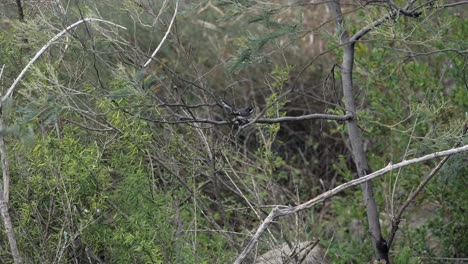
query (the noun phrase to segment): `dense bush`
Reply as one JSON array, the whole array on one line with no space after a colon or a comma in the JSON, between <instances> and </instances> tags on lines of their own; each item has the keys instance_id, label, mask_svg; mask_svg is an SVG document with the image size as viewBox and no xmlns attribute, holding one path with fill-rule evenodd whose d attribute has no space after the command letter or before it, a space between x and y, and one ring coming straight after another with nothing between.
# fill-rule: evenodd
<instances>
[{"instance_id":1,"label":"dense bush","mask_svg":"<svg viewBox=\"0 0 468 264\"><path fill-rule=\"evenodd\" d=\"M266 108L264 118L270 118L317 113L344 114L339 66L342 55L326 8L247 1L206 1L188 4L182 1L174 28L150 68L143 69L142 65L161 40L174 12L172 2L106 1L91 3L79 1L60 17L53 5L28 3L25 23L16 20L9 9L0 32L0 59L6 66L2 81L4 93L31 57L58 31L82 17L101 17L127 27L127 31L96 23L88 23L61 39L35 63L10 100L1 105L7 127L1 132L7 143L12 180L10 208L21 253L29 262L56 263L228 263L235 258L273 205L296 205L356 177L345 125L341 122L324 120L269 124L255 124L242 130L237 127L184 123L183 115L219 121L232 119L217 103L221 97L239 107L254 105L257 114ZM468 21L451 10L432 9L419 18L401 17L374 31L356 46L354 75L359 121L365 140L366 151L372 169L448 148L468 140L462 131L467 122L468 94L466 71L467 57L464 36L468 35ZM407 213L390 254L396 263L420 263L426 258L466 257L467 240L466 199L466 154L453 157L419 196ZM351 188L306 212L280 219L263 238L258 250L263 251L283 241L303 241L318 238L332 263L360 263L369 261L373 255L360 188ZM431 161L395 171L375 181L374 185L384 236L388 234L393 214L437 162ZM372 12L356 11L347 16L352 33L385 14L387 10L371 7ZM10 262L8 246L0 246L0 261ZM8 241L1 232L0 241Z\"/></svg>"}]
</instances>

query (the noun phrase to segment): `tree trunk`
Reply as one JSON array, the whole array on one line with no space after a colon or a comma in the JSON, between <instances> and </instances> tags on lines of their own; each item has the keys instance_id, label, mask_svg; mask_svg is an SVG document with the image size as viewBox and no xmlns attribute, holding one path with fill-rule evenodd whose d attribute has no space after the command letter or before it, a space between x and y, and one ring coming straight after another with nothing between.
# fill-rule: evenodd
<instances>
[{"instance_id":1,"label":"tree trunk","mask_svg":"<svg viewBox=\"0 0 468 264\"><path fill-rule=\"evenodd\" d=\"M354 46L354 42L350 42L349 32L345 28L339 0L335 0L329 3L332 13L336 20L336 26L344 52L343 55L343 62L341 66L342 78L342 84L345 103L346 114L351 114L353 118L347 121L348 134L352 150L353 159L355 163L359 178L371 173L369 167L363 144L362 135L357 123L357 113L354 99L353 84ZM388 248L385 241L382 237L377 205L375 201L372 181L362 184L364 201L366 208L370 234L376 255L377 259L388 261Z\"/></svg>"},{"instance_id":2,"label":"tree trunk","mask_svg":"<svg viewBox=\"0 0 468 264\"><path fill-rule=\"evenodd\" d=\"M24 12L21 0L16 0L17 8L18 8L18 12L19 20L22 22L24 22L25 18L24 17Z\"/></svg>"},{"instance_id":3,"label":"tree trunk","mask_svg":"<svg viewBox=\"0 0 468 264\"><path fill-rule=\"evenodd\" d=\"M10 247L11 253L13 257L15 264L22 263L22 260L20 256L16 241L16 239L10 215L8 210L9 196L9 186L10 178L9 169L9 165L6 148L3 136L0 136L0 151L3 179L3 185L0 185L0 213L3 220L6 235L7 235ZM4 130L2 113L1 112L1 105L0 107L0 131Z\"/></svg>"}]
</instances>

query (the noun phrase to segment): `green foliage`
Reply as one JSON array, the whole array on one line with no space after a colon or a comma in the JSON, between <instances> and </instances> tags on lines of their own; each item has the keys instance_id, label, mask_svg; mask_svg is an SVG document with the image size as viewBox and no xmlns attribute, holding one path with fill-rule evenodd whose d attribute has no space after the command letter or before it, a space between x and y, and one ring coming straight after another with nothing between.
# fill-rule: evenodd
<instances>
[{"instance_id":1,"label":"green foliage","mask_svg":"<svg viewBox=\"0 0 468 264\"><path fill-rule=\"evenodd\" d=\"M281 127L279 123L276 124L272 124L264 127L259 127L258 132L258 137L260 138L262 147L257 150L257 156L262 157L262 162L260 163L266 166L267 175L271 177L272 176L277 180L286 180L287 176L283 173L276 174L272 173L285 164L285 161L278 154L273 151L273 144L278 144L277 135ZM265 117L279 117L283 116L287 113L282 110L287 101L283 98L279 98L279 97L284 85L288 79L289 74L292 69L291 66L284 67L284 69L276 65L271 74L273 81L271 84L272 94L266 99L266 103L269 107L264 114Z\"/></svg>"},{"instance_id":2,"label":"green foliage","mask_svg":"<svg viewBox=\"0 0 468 264\"><path fill-rule=\"evenodd\" d=\"M457 257L462 257L468 244L466 237L466 231L468 227L468 221L466 213L468 209L466 202L468 195L465 190L468 183L466 177L468 170L463 164L466 164L466 154L465 157L454 157L441 172L443 176L437 179L429 188L430 197L439 203L436 213L436 217L430 220L429 226L434 234L441 242L444 250L443 254L446 256Z\"/></svg>"},{"instance_id":3,"label":"green foliage","mask_svg":"<svg viewBox=\"0 0 468 264\"><path fill-rule=\"evenodd\" d=\"M345 159L345 157L341 156L338 157L338 162L335 164L333 164L333 168L344 180L345 181L349 181L353 179L353 175L352 171L348 169Z\"/></svg>"},{"instance_id":4,"label":"green foliage","mask_svg":"<svg viewBox=\"0 0 468 264\"><path fill-rule=\"evenodd\" d=\"M291 41L299 37L298 33L300 30L299 23L295 24L279 23L273 18L280 10L270 10L264 12L257 16L254 16L248 20L248 23L261 23L264 28L270 32L266 33L262 33L258 36L241 36L238 40L238 48L237 55L229 62L228 69L233 72L237 72L248 67L268 60L267 56L262 54L261 52L267 44L280 40Z\"/></svg>"},{"instance_id":5,"label":"green foliage","mask_svg":"<svg viewBox=\"0 0 468 264\"><path fill-rule=\"evenodd\" d=\"M127 119L126 122L114 122L123 134L119 139L103 145L94 140L90 140L93 135L69 126L62 127L60 140L52 132L38 139L32 149L17 144L14 151L27 162L16 163L12 170L12 176L15 180L16 191L13 195L14 207L18 209L20 221L18 227L21 245L27 245L42 240L45 232L48 243L37 247L34 252L28 252L30 258L52 261L55 255L55 249L63 243L77 243L80 247L73 249L79 252L88 244L94 252L104 255L112 263L140 262L145 263L162 263L173 262L192 263L194 256L185 252L191 252L191 232L176 239L177 227L173 224L178 215L177 211L182 211L188 216L182 222L191 221L192 207L179 205L187 196L186 192L176 191L157 193L153 190L148 168L143 161L146 154L144 150L152 140L142 121ZM230 255L218 256L213 252L225 252L221 237L206 236L202 233L198 238L201 243L197 254L204 259L215 258L221 260ZM114 114L112 121L122 120L122 115ZM78 233L80 243L75 239ZM44 223L35 219L44 219Z\"/></svg>"},{"instance_id":6,"label":"green foliage","mask_svg":"<svg viewBox=\"0 0 468 264\"><path fill-rule=\"evenodd\" d=\"M410 249L406 247L404 247L398 254L395 259L395 263L401 264L406 263L410 263L410 254L409 256Z\"/></svg>"},{"instance_id":7,"label":"green foliage","mask_svg":"<svg viewBox=\"0 0 468 264\"><path fill-rule=\"evenodd\" d=\"M180 4L177 23L150 67L142 69L141 65L158 44L163 34L172 15L173 1L168 5L159 1L105 1L71 5L66 16L55 16L53 8L41 10L41 16L22 23L7 21L0 31L0 60L7 63L3 83L10 84L27 60L65 25L83 16L102 17L126 26L128 31L92 23L75 29L54 44L32 67L15 91L13 99L1 105L7 126L0 134L7 142L12 174L11 210L21 250L33 263L64 263L89 261L87 250L105 258L110 263L228 263L239 253L233 244L242 245L267 212L266 205L301 202L355 177L345 125L334 121L308 121L284 124L253 125L238 132L236 127L209 126L205 124L165 124L183 121L183 115L218 120L225 119L214 101L229 89L236 89L233 100L253 102L269 118L316 112L343 114L337 93L308 75L321 75L320 70L338 62L342 55L337 32L330 35L326 24L313 29L306 18L308 8L275 2L241 1L205 1ZM372 169L453 146L458 141L466 119L468 96L466 85L466 55L453 50L464 50L468 26L467 21L450 13L427 12L424 19L410 19L402 16L390 19L356 44L354 80L359 124L365 138L365 146ZM451 159L415 203L422 208L428 204L436 204L426 222L414 229L404 226L391 251L395 263L422 263L421 256L431 256L434 244L439 255L460 257L467 247L466 230L466 158L460 155ZM332 263L364 263L373 258L361 188L356 186L309 210L307 216L279 223L282 232L270 229L275 238L301 239L318 236ZM392 214L421 180L435 165L435 161L406 168L374 181L376 200L382 210L381 221L386 237ZM334 54L297 75L312 59L304 48L310 33L312 38L320 36ZM376 6L346 16L346 28L353 32L389 12ZM293 77L297 89L283 97ZM1 246L0 263L10 255ZM337 66L335 80L337 87L342 75ZM7 241L1 232L0 240Z\"/></svg>"},{"instance_id":8,"label":"green foliage","mask_svg":"<svg viewBox=\"0 0 468 264\"><path fill-rule=\"evenodd\" d=\"M415 52L426 52L420 39L424 38L424 44L429 50L460 49L459 41L447 42L446 37L458 34L462 27L458 18L445 20L441 17L433 22L440 24L435 31L434 24L416 20L409 23L397 23L386 32L385 28L375 31L375 35L395 34L396 40L391 48L384 45L359 43L356 47L357 81L359 87L363 87L360 93L366 98L366 106L359 112L366 138L373 141L369 157L372 168L381 168L390 161L395 162L453 146L460 139L460 132L466 119L464 112L465 106L460 98L466 99L463 79L464 64L455 56L451 62L446 61L449 51L437 53L429 57L424 56L406 60L402 63L393 50L410 48ZM430 184L431 194L421 193L417 201L419 207L432 200L438 201L437 218L431 220L430 231L424 226L418 229L398 232L408 232L401 240L397 240L394 248L397 252L394 261L398 263L421 263L418 257L426 255L431 251L427 242L437 234L443 245L445 256L456 256L464 245L464 239L454 233L461 234L460 230L465 229L461 215L464 209L457 200L466 198L452 196L448 193L460 193L451 189L450 185L467 186L462 179L455 176L447 183L440 180L450 175L463 175L462 165L458 162L450 173L443 169L434 183ZM391 203L398 208L405 201L407 196L421 180L436 164L435 163L413 166L391 174L386 178L386 182L375 181L375 191L380 208L388 207ZM455 82L452 92L447 86L448 80ZM442 213L438 210L447 207L451 209ZM448 229L447 220L454 229ZM452 207L453 203L460 205ZM424 218L431 218L424 214Z\"/></svg>"}]
</instances>

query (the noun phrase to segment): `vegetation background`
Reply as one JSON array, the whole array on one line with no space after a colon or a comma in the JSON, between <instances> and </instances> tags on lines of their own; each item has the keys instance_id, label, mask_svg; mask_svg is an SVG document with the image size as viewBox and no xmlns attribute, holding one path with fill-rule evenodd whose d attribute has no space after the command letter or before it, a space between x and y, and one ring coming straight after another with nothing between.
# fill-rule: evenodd
<instances>
[{"instance_id":1,"label":"vegetation background","mask_svg":"<svg viewBox=\"0 0 468 264\"><path fill-rule=\"evenodd\" d=\"M2 0L0 6L0 66L5 65L0 85L3 95L33 56L56 34L78 20L90 17L110 21L126 28L90 21L72 29L53 43L28 71L12 95L2 102L3 130L11 180L9 208L20 254L26 263L228 263L234 261L274 205L297 205L357 177L346 126L343 121L314 119L269 124L255 123L244 128L231 124L232 117L218 105L221 98L239 108L251 105L266 118L307 115L313 113L345 115L340 66L343 51L332 13L326 1L181 0L177 3L171 0L19 1ZM466 145L468 98L468 25L466 3L418 0L412 3L425 6L418 17L395 16L375 28L355 45L354 88L358 121L370 167L377 170L387 165L453 147L457 142ZM464 262L468 257L467 154L452 156L405 212L390 252L392 263L431 263ZM284 242L317 241L323 258L332 263L367 263L375 258L367 223L361 188L353 187L308 210L278 219L263 236L247 262ZM437 159L400 169L374 180L375 199L380 210L379 219L385 238L391 232L393 217L412 191L437 164ZM392 11L393 1L341 1L347 31L355 32ZM13 263L6 233L0 231L0 263ZM142 66L161 42L161 48L148 67ZM192 122L199 118L217 122Z\"/></svg>"}]
</instances>

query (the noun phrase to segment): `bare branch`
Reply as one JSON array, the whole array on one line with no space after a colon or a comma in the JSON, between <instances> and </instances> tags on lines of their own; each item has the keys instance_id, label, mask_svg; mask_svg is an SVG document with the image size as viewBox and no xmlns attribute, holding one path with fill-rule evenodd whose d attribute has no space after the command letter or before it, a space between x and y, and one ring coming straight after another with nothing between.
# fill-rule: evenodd
<instances>
[{"instance_id":1,"label":"bare branch","mask_svg":"<svg viewBox=\"0 0 468 264\"><path fill-rule=\"evenodd\" d=\"M112 22L100 19L94 18L87 18L80 20L69 26L60 32L47 42L47 44L42 47L30 61L26 66L21 72L10 87L4 96L2 96L0 102L0 106L13 92L17 84L18 84L25 74L37 59L56 41L71 29L87 21L94 21L106 23L123 29L127 29L124 27L119 25Z\"/></svg>"},{"instance_id":2,"label":"bare branch","mask_svg":"<svg viewBox=\"0 0 468 264\"><path fill-rule=\"evenodd\" d=\"M262 234L276 218L296 213L311 208L318 203L354 186L362 184L396 169L429 160L440 157L447 156L463 152L468 151L468 145L464 145L464 146L443 151L432 153L421 157L403 161L396 164L389 164L385 167L375 172L359 178L340 185L331 190L327 191L304 203L294 207L282 206L278 206L273 209L268 216L262 223L248 244L237 258L234 263L237 264L241 263L251 251L257 242Z\"/></svg>"},{"instance_id":3,"label":"bare branch","mask_svg":"<svg viewBox=\"0 0 468 264\"><path fill-rule=\"evenodd\" d=\"M398 14L401 13L406 14L404 13L408 13L417 12L415 11L408 11L408 8L411 7L415 0L411 0L403 9L396 10L392 12L373 22L360 30L351 37L349 41L351 43L353 43L357 41L366 34L370 32L373 29L379 26L385 22L385 21L394 17Z\"/></svg>"},{"instance_id":4,"label":"bare branch","mask_svg":"<svg viewBox=\"0 0 468 264\"><path fill-rule=\"evenodd\" d=\"M103 132L116 131L116 129L112 128L94 128L85 126L73 121L69 119L65 118L64 120L67 122L68 122L81 128L91 131L99 132Z\"/></svg>"},{"instance_id":5,"label":"bare branch","mask_svg":"<svg viewBox=\"0 0 468 264\"><path fill-rule=\"evenodd\" d=\"M381 25L387 20L392 18L399 14L411 17L417 17L421 15L421 12L416 10L420 8L416 8L413 10L407 10L414 4L415 0L411 0L404 8L400 8L392 1L389 2L393 7L397 9L392 12L373 22L356 33L349 39L351 43L358 41L362 37L373 29ZM430 4L424 4L430 8L442 8L453 7L461 5L465 5L468 4L468 1L461 1L459 2L451 3L439 6L434 6Z\"/></svg>"},{"instance_id":6,"label":"bare branch","mask_svg":"<svg viewBox=\"0 0 468 264\"><path fill-rule=\"evenodd\" d=\"M440 6L442 8L449 7L453 7L461 5L464 5L468 4L468 1L461 1L459 2L451 3Z\"/></svg>"},{"instance_id":7,"label":"bare branch","mask_svg":"<svg viewBox=\"0 0 468 264\"><path fill-rule=\"evenodd\" d=\"M5 64L3 64L1 69L0 70L0 80L1 80L5 66Z\"/></svg>"},{"instance_id":8,"label":"bare branch","mask_svg":"<svg viewBox=\"0 0 468 264\"><path fill-rule=\"evenodd\" d=\"M310 120L317 119L328 120L347 121L352 119L353 115L349 114L343 115L344 116L325 114L307 114L309 115L293 116L288 116L276 118L261 118L256 121L256 123L267 123L265 124L278 123L286 122L299 121Z\"/></svg>"},{"instance_id":9,"label":"bare branch","mask_svg":"<svg viewBox=\"0 0 468 264\"><path fill-rule=\"evenodd\" d=\"M461 55L462 54L468 53L468 49L466 50L459 50L451 48L449 49L436 50L423 53L415 52L408 50L394 49L396 50L404 52L411 53L404 58L408 59L413 58L420 56L423 56L435 54L439 53L450 52L454 52Z\"/></svg>"},{"instance_id":10,"label":"bare branch","mask_svg":"<svg viewBox=\"0 0 468 264\"><path fill-rule=\"evenodd\" d=\"M19 252L16 241L16 238L12 222L9 211L8 210L8 206L3 199L2 197L0 200L0 213L2 217L6 235L7 235L9 244L10 246L11 253L13 257L14 263L17 264L22 263L22 259Z\"/></svg>"},{"instance_id":11,"label":"bare branch","mask_svg":"<svg viewBox=\"0 0 468 264\"><path fill-rule=\"evenodd\" d=\"M10 176L10 169L9 162L5 145L4 138L3 136L0 136L0 152L2 168L3 182L3 186L1 187L0 185L0 194L2 197L2 199L8 207L9 200L9 196ZM0 131L4 132L2 131L6 128L4 128L3 119L3 115L2 117L0 113Z\"/></svg>"},{"instance_id":12,"label":"bare branch","mask_svg":"<svg viewBox=\"0 0 468 264\"><path fill-rule=\"evenodd\" d=\"M279 123L299 121L312 120L320 119L323 120L329 120L346 121L352 119L353 115L349 114L341 116L340 115L322 114L307 114L309 115L293 116L288 116L276 118L262 118L250 120L246 119L239 119L242 121L252 123L270 124ZM165 121L147 120L149 121L172 124L189 123L203 123L217 125L232 125L236 123L236 118L232 121L220 121L208 119L198 118L192 118L185 116L180 116L178 121Z\"/></svg>"},{"instance_id":13,"label":"bare branch","mask_svg":"<svg viewBox=\"0 0 468 264\"><path fill-rule=\"evenodd\" d=\"M185 116L178 119L180 120L174 121L160 121L160 123L176 124L189 123L201 123L217 125L230 125L234 123L230 121L223 121L225 120L220 121L208 119L198 118L193 119L195 118L185 117Z\"/></svg>"},{"instance_id":14,"label":"bare branch","mask_svg":"<svg viewBox=\"0 0 468 264\"><path fill-rule=\"evenodd\" d=\"M11 252L15 264L22 263L22 259L17 246L16 239L13 226L9 212L8 208L9 198L10 172L9 160L8 159L7 152L4 140L4 136L0 135L0 154L2 169L3 182L3 186L0 184L0 212L7 237L9 242ZM0 131L4 131L3 118L0 108ZM0 71L0 81L2 77L5 65L3 65Z\"/></svg>"},{"instance_id":15,"label":"bare branch","mask_svg":"<svg viewBox=\"0 0 468 264\"><path fill-rule=\"evenodd\" d=\"M171 20L167 30L161 41L151 56L144 65L143 67L147 67L152 60L155 59L155 56L159 50L162 46L166 39L171 29L176 17L178 8L178 3L179 1L177 0L176 2L174 14Z\"/></svg>"}]
</instances>

